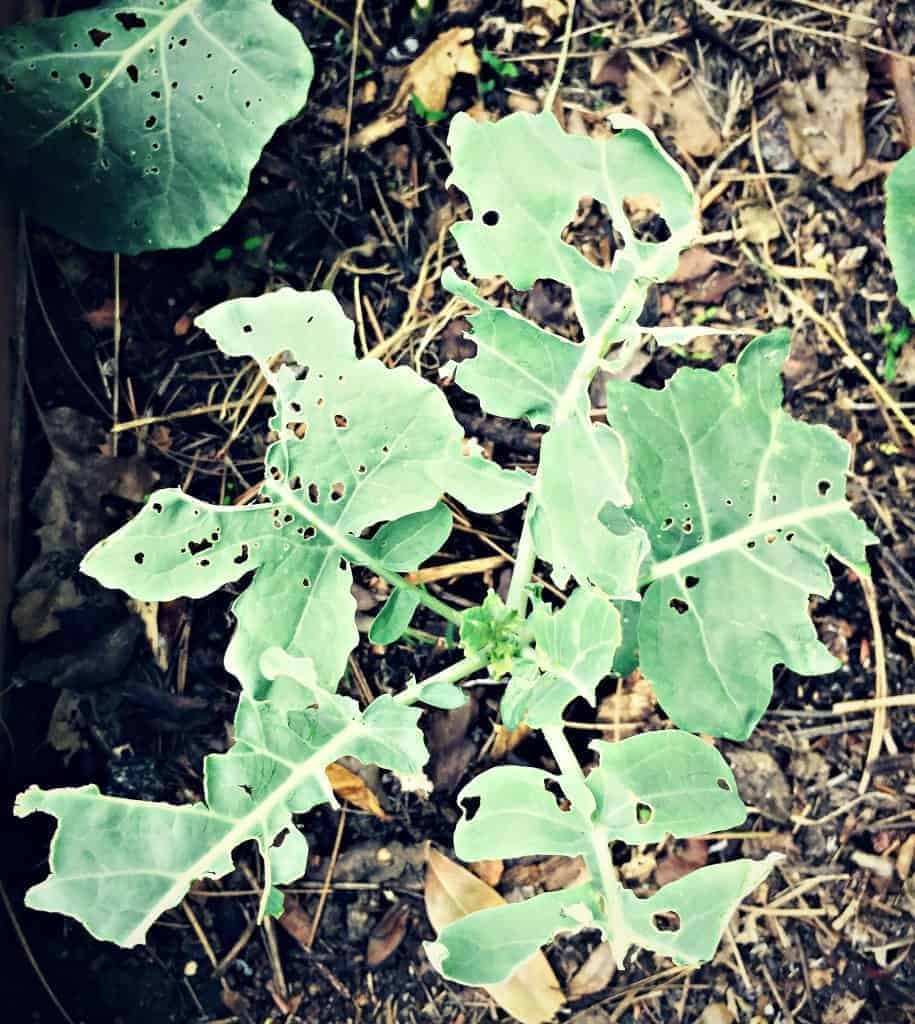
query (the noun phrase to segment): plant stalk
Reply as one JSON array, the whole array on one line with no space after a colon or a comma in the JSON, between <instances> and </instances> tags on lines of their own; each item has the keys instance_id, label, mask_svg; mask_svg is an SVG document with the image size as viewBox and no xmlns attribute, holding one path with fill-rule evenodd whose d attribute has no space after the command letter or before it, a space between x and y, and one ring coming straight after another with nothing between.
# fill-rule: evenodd
<instances>
[{"instance_id":1,"label":"plant stalk","mask_svg":"<svg viewBox=\"0 0 915 1024\"><path fill-rule=\"evenodd\" d=\"M454 684L462 681L477 671L485 667L487 662L486 657L480 654L464 658L427 678L421 683L414 683L392 697L397 704L409 705L422 700L422 691L433 684Z\"/></svg>"}]
</instances>

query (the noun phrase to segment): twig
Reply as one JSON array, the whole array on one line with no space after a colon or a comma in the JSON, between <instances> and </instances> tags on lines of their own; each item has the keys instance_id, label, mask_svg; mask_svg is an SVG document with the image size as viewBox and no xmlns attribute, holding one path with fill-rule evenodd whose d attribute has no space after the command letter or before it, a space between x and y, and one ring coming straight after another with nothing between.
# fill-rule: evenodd
<instances>
[{"instance_id":1,"label":"twig","mask_svg":"<svg viewBox=\"0 0 915 1024\"><path fill-rule=\"evenodd\" d=\"M915 87L913 83L911 66L909 62L894 56L890 62L890 73L896 95L897 104L903 125L906 144L910 150L915 144Z\"/></svg>"},{"instance_id":2,"label":"twig","mask_svg":"<svg viewBox=\"0 0 915 1024\"><path fill-rule=\"evenodd\" d=\"M310 932L305 947L307 951L311 952L318 930L330 888L333 874L335 870L344 831L346 815L346 807L341 805L337 831L328 867L320 894L317 907L314 915Z\"/></svg>"},{"instance_id":3,"label":"twig","mask_svg":"<svg viewBox=\"0 0 915 1024\"><path fill-rule=\"evenodd\" d=\"M880 621L875 587L870 577L861 577L860 581L864 594L873 633L875 668L875 702L873 727L865 762L865 766L859 785L859 794L863 794L868 788L871 778L871 766L879 755L887 724L887 711L888 689L884 638Z\"/></svg>"},{"instance_id":4,"label":"twig","mask_svg":"<svg viewBox=\"0 0 915 1024\"><path fill-rule=\"evenodd\" d=\"M120 253L115 252L113 258L114 294L114 309L113 342L114 349L113 364L112 411L113 431L117 426L119 417L120 393L120 346L122 329L120 311ZM112 433L112 454L117 457L118 451L118 433Z\"/></svg>"},{"instance_id":5,"label":"twig","mask_svg":"<svg viewBox=\"0 0 915 1024\"><path fill-rule=\"evenodd\" d=\"M543 110L551 110L556 99L568 59L570 47L572 27L575 12L576 0L567 0L568 6L566 23L555 75L544 99Z\"/></svg>"},{"instance_id":6,"label":"twig","mask_svg":"<svg viewBox=\"0 0 915 1024\"><path fill-rule=\"evenodd\" d=\"M356 0L355 10L352 28L352 40L346 112L344 126L344 139L342 153L342 161L341 170L345 170L350 142L356 66L358 56L359 32L362 19L363 4L364 0Z\"/></svg>"}]
</instances>

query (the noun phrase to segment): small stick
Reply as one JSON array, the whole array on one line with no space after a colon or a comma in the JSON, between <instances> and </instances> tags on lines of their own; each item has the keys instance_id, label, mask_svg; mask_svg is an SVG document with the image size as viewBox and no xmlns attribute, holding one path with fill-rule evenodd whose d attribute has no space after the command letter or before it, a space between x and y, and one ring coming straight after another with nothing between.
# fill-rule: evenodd
<instances>
[{"instance_id":1,"label":"small stick","mask_svg":"<svg viewBox=\"0 0 915 1024\"><path fill-rule=\"evenodd\" d=\"M346 814L346 806L341 806L340 816L336 835L327 872L324 881L313 920L311 930L305 947L308 952L312 950L328 895L339 853L345 824Z\"/></svg>"},{"instance_id":2,"label":"small stick","mask_svg":"<svg viewBox=\"0 0 915 1024\"><path fill-rule=\"evenodd\" d=\"M875 667L875 702L873 727L864 768L858 791L862 795L869 786L871 779L871 766L879 755L887 725L888 687L884 639L880 620L875 586L869 577L861 577L860 580L864 594L873 632Z\"/></svg>"}]
</instances>

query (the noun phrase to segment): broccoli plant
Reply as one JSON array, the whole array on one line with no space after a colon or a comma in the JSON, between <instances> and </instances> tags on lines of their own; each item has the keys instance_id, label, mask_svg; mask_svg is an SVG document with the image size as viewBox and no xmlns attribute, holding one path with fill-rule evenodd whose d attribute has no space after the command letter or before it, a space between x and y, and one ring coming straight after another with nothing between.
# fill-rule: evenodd
<instances>
[{"instance_id":1,"label":"broccoli plant","mask_svg":"<svg viewBox=\"0 0 915 1024\"><path fill-rule=\"evenodd\" d=\"M191 246L223 225L245 196L251 169L277 126L297 114L305 103L313 72L312 58L297 29L273 9L272 0L152 0L139 4L109 0L96 8L11 27L0 34L0 157L19 202L39 219L88 247L128 253Z\"/></svg>"},{"instance_id":2,"label":"broccoli plant","mask_svg":"<svg viewBox=\"0 0 915 1024\"><path fill-rule=\"evenodd\" d=\"M442 929L428 954L446 976L472 985L499 982L556 933L599 928L621 965L631 947L645 947L687 964L710 958L735 907L769 871L771 862L745 859L703 867L645 897L624 886L613 865L611 843L642 844L734 827L746 816L732 772L706 735L744 740L766 710L777 663L807 675L831 671L838 664L818 639L808 611L810 596L830 594L829 555L866 574L866 546L875 540L844 499L850 447L827 428L798 422L783 411L780 369L790 343L784 329L758 338L718 372L684 367L659 391L616 377L607 386L607 424L592 418L588 390L598 370L622 368L647 333L663 342L684 337L682 329L642 327L638 322L650 285L666 278L698 228L696 201L688 180L645 128L627 118L610 139L567 136L551 114L514 114L493 124L456 117L450 132L455 184L468 196L474 215L452 229L471 278L502 276L517 290L546 277L569 287L583 341L569 341L482 297L473 284L448 270L442 284L470 304L474 355L446 371L492 415L523 418L543 431L537 474L503 470L467 443L440 389L407 369L355 357L352 325L329 292L281 292L223 303L197 321L227 355L254 358L276 394L270 444L258 500L242 508L208 505L176 490L158 491L136 517L85 557L85 573L147 601L203 595L253 572L234 608L237 624L225 661L242 685L232 749L205 762L205 803L183 807L107 797L93 786L23 793L16 812L44 811L58 818L47 879L29 892L28 905L77 917L98 937L131 946L197 880L229 873L235 847L254 839L264 861L263 914L280 905L274 888L303 874L308 846L293 817L332 797L323 769L344 753L409 775L427 759L415 704L453 708L464 699L460 684L484 673L503 684L502 722L541 730L556 767L492 766L465 786L453 846L467 860L549 854L582 855L589 877L571 888L469 915ZM351 590L353 565L366 567L391 585L390 597L372 627L375 641L389 644L403 634L420 604L458 628L463 655L453 666L360 708L336 690L357 639ZM452 528L444 493L482 514L526 504L508 593L460 612L403 576L441 548ZM603 679L633 668L636 658L675 728L590 745L597 761L585 772L564 733L564 708L577 697L594 705ZM619 240L610 267L597 266L561 237L583 196L604 204ZM657 200L666 238L640 238L626 215L626 198L647 193ZM564 603L548 601L532 581L538 558L568 595Z\"/></svg>"}]
</instances>

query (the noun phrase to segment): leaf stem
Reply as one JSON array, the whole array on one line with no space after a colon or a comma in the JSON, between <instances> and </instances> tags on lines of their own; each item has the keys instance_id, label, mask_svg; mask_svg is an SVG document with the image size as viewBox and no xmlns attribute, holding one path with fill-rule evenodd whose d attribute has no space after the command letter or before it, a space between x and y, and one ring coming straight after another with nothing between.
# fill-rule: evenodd
<instances>
[{"instance_id":1,"label":"leaf stem","mask_svg":"<svg viewBox=\"0 0 915 1024\"><path fill-rule=\"evenodd\" d=\"M454 684L462 681L477 671L485 667L487 661L484 655L479 654L464 658L427 678L421 683L414 683L392 697L397 704L409 705L422 700L422 691L434 684Z\"/></svg>"},{"instance_id":2,"label":"leaf stem","mask_svg":"<svg viewBox=\"0 0 915 1024\"><path fill-rule=\"evenodd\" d=\"M509 586L506 603L508 608L524 613L527 596L527 588L532 579L536 556L532 531L532 523L536 499L531 495L524 517L522 529Z\"/></svg>"}]
</instances>

